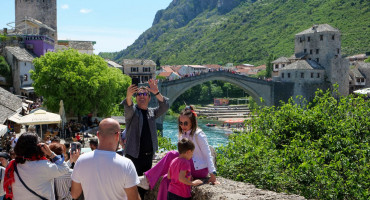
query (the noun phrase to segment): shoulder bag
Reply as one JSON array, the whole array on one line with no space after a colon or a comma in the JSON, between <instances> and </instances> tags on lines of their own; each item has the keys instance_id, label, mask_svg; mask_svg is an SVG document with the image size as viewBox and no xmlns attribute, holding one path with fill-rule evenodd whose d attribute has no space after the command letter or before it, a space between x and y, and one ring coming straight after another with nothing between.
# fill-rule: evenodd
<instances>
[{"instance_id":1,"label":"shoulder bag","mask_svg":"<svg viewBox=\"0 0 370 200\"><path fill-rule=\"evenodd\" d=\"M14 170L19 178L19 179L26 189L36 196L43 200L47 200L47 199L39 195L28 187L24 182L20 176L17 169L17 165L15 163Z\"/></svg>"}]
</instances>

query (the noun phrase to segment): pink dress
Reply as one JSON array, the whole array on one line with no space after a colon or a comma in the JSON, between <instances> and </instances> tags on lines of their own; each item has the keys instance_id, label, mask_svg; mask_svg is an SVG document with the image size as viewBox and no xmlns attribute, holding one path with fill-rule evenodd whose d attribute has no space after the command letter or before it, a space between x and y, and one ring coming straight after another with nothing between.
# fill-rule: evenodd
<instances>
[{"instance_id":1,"label":"pink dress","mask_svg":"<svg viewBox=\"0 0 370 200\"><path fill-rule=\"evenodd\" d=\"M180 182L179 177L180 171L186 171L186 173L185 177L189 180L191 180L191 167L189 161L183 158L176 157L172 162L171 162L169 171L170 173L170 185L169 183L168 191L184 198L190 198L191 196L191 186Z\"/></svg>"}]
</instances>

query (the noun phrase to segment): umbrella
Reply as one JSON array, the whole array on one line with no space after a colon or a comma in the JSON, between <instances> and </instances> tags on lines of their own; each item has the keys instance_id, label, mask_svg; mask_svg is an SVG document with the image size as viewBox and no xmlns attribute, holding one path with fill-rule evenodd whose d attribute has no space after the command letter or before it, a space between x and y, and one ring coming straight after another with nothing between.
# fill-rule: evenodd
<instances>
[{"instance_id":1,"label":"umbrella","mask_svg":"<svg viewBox=\"0 0 370 200\"><path fill-rule=\"evenodd\" d=\"M3 136L6 132L7 134L8 128L6 125L0 124L0 136Z\"/></svg>"},{"instance_id":2,"label":"umbrella","mask_svg":"<svg viewBox=\"0 0 370 200\"><path fill-rule=\"evenodd\" d=\"M46 110L39 110L35 112L28 115L24 116L20 119L19 124L33 125L50 124L59 124L61 121L61 116L58 114L53 113L45 111Z\"/></svg>"},{"instance_id":3,"label":"umbrella","mask_svg":"<svg viewBox=\"0 0 370 200\"><path fill-rule=\"evenodd\" d=\"M61 117L61 128L63 135L64 133L64 126L66 122L66 118L64 106L63 100L60 100L60 105L59 114Z\"/></svg>"},{"instance_id":4,"label":"umbrella","mask_svg":"<svg viewBox=\"0 0 370 200\"><path fill-rule=\"evenodd\" d=\"M22 117L19 122L19 124L34 125L53 124L58 124L61 122L61 118L59 114L57 114L45 111L40 109L35 112ZM41 129L41 139L42 137L42 127Z\"/></svg>"}]
</instances>

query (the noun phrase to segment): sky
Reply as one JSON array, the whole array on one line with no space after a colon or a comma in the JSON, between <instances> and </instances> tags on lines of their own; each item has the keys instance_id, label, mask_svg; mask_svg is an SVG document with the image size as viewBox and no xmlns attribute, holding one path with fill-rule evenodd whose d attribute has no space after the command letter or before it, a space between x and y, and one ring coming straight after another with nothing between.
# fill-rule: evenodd
<instances>
[{"instance_id":1,"label":"sky","mask_svg":"<svg viewBox=\"0 0 370 200\"><path fill-rule=\"evenodd\" d=\"M94 53L97 54L100 52L115 52L124 49L131 44L145 31L151 27L157 11L168 7L172 0L107 0L103 1L93 0L57 0L57 12L58 34L58 39L63 40L67 39L72 40L81 40L96 41ZM15 21L15 0L0 0L0 29L6 28L10 28L7 23Z\"/></svg>"}]
</instances>

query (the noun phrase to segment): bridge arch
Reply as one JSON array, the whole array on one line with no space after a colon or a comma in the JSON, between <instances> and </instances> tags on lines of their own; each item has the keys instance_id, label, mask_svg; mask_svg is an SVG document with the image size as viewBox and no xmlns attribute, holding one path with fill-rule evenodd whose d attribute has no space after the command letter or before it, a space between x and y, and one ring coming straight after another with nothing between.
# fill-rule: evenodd
<instances>
[{"instance_id":1,"label":"bridge arch","mask_svg":"<svg viewBox=\"0 0 370 200\"><path fill-rule=\"evenodd\" d=\"M255 99L257 103L264 105L274 105L273 92L273 82L252 78L242 75L234 74L229 72L223 71L212 72L204 73L198 76L188 77L176 80L170 81L164 81L159 84L160 90L163 95L169 98L170 107L180 95L184 93L189 89L195 86L203 83L208 81L219 80L231 83L236 85L243 89L247 93ZM264 102L260 103L260 97L263 97Z\"/></svg>"}]
</instances>

